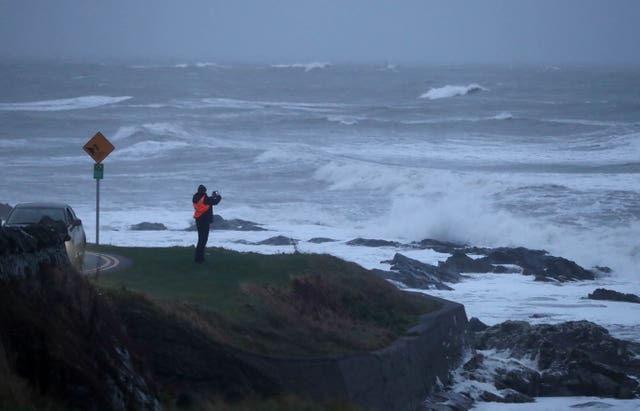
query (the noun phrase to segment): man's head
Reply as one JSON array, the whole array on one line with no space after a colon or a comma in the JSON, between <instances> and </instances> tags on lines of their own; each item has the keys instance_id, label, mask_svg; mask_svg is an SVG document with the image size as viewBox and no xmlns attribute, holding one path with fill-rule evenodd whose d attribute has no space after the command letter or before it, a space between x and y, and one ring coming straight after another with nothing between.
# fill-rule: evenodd
<instances>
[{"instance_id":1,"label":"man's head","mask_svg":"<svg viewBox=\"0 0 640 411\"><path fill-rule=\"evenodd\" d=\"M207 190L205 186L203 185L199 185L198 188L198 193L206 193Z\"/></svg>"}]
</instances>

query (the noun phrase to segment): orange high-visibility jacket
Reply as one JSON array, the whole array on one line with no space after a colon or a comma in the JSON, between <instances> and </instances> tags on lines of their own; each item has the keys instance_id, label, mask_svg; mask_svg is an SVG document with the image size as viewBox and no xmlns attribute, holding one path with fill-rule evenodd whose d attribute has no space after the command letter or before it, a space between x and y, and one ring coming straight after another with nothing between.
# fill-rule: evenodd
<instances>
[{"instance_id":1,"label":"orange high-visibility jacket","mask_svg":"<svg viewBox=\"0 0 640 411\"><path fill-rule=\"evenodd\" d=\"M200 217L202 215L207 211L208 211L211 206L206 204L205 203L206 194L201 197L199 201L193 204L195 211L194 216L192 217L196 218Z\"/></svg>"}]
</instances>

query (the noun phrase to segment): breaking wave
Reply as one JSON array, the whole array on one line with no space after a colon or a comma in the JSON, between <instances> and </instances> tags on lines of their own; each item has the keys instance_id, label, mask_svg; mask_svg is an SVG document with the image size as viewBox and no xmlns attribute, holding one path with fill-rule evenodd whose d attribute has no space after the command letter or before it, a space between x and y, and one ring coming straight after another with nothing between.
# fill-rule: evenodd
<instances>
[{"instance_id":1,"label":"breaking wave","mask_svg":"<svg viewBox=\"0 0 640 411\"><path fill-rule=\"evenodd\" d=\"M303 68L305 72L308 72L315 69L322 69L330 67L332 63L326 62L314 62L310 63L305 63L283 64L275 64L270 67L277 68Z\"/></svg>"},{"instance_id":2,"label":"breaking wave","mask_svg":"<svg viewBox=\"0 0 640 411\"><path fill-rule=\"evenodd\" d=\"M496 120L510 120L514 118L513 114L509 112L502 112L492 117L491 119Z\"/></svg>"},{"instance_id":3,"label":"breaking wave","mask_svg":"<svg viewBox=\"0 0 640 411\"><path fill-rule=\"evenodd\" d=\"M489 90L477 84L472 84L465 86L447 85L443 87L430 89L428 92L422 94L419 98L426 98L432 100L437 99L448 98L457 96L461 96L481 91L487 91Z\"/></svg>"},{"instance_id":4,"label":"breaking wave","mask_svg":"<svg viewBox=\"0 0 640 411\"><path fill-rule=\"evenodd\" d=\"M109 96L84 96L74 98L38 101L19 103L0 103L0 110L9 111L63 111L94 108L107 105L115 104L133 98L129 96L111 97Z\"/></svg>"}]
</instances>

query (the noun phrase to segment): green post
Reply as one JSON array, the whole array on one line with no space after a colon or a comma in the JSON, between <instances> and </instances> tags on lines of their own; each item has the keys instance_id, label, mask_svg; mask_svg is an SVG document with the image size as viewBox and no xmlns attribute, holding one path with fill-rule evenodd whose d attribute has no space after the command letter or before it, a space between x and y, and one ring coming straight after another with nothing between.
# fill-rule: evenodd
<instances>
[{"instance_id":1,"label":"green post","mask_svg":"<svg viewBox=\"0 0 640 411\"><path fill-rule=\"evenodd\" d=\"M103 179L104 165L100 163L94 163L94 179L96 179L96 246L100 245L99 244L99 211L100 189L100 180Z\"/></svg>"}]
</instances>

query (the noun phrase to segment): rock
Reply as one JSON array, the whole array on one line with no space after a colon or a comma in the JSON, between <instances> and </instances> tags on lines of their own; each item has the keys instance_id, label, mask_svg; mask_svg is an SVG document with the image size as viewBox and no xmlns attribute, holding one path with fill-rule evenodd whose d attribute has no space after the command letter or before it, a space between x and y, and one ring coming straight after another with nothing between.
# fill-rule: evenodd
<instances>
[{"instance_id":1,"label":"rock","mask_svg":"<svg viewBox=\"0 0 640 411\"><path fill-rule=\"evenodd\" d=\"M469 360L463 365L463 369L466 371L474 371L480 369L484 362L484 355L480 353L477 353Z\"/></svg>"},{"instance_id":2,"label":"rock","mask_svg":"<svg viewBox=\"0 0 640 411\"><path fill-rule=\"evenodd\" d=\"M315 237L317 238L312 238L308 240L308 242L318 244L329 242L333 242L338 241L333 239L320 237Z\"/></svg>"},{"instance_id":3,"label":"rock","mask_svg":"<svg viewBox=\"0 0 640 411\"><path fill-rule=\"evenodd\" d=\"M582 409L580 408L593 409L599 409L612 408L615 406L611 404L599 401L589 401L582 403L574 404L569 407L574 408L575 408Z\"/></svg>"},{"instance_id":4,"label":"rock","mask_svg":"<svg viewBox=\"0 0 640 411\"><path fill-rule=\"evenodd\" d=\"M503 247L492 249L487 248L469 247L463 245L436 241L428 239L411 245L418 248L429 248L439 252L453 254L446 260L438 264L439 271L437 275L442 281L453 282L459 281L461 273L520 273L534 276L536 281L562 282L584 280L592 280L596 277L593 272L585 269L574 262L564 258L549 255L543 250L533 250L522 247L514 248ZM389 242L384 243L379 240L371 240L381 242L373 244L394 246L396 244ZM485 257L473 259L468 254L486 255Z\"/></svg>"},{"instance_id":5,"label":"rock","mask_svg":"<svg viewBox=\"0 0 640 411\"><path fill-rule=\"evenodd\" d=\"M495 265L493 271L491 272L498 274L510 274L521 273L521 269L520 269L516 267L509 267L502 265Z\"/></svg>"},{"instance_id":6,"label":"rock","mask_svg":"<svg viewBox=\"0 0 640 411\"><path fill-rule=\"evenodd\" d=\"M439 263L439 268L453 274L468 273L485 273L494 271L494 267L491 263L484 259L474 259L469 257L464 253L459 251L455 251L452 256L447 259L444 263L442 262Z\"/></svg>"},{"instance_id":7,"label":"rock","mask_svg":"<svg viewBox=\"0 0 640 411\"><path fill-rule=\"evenodd\" d=\"M210 230L218 230L241 231L268 231L258 224L253 222L239 219L234 219L226 220L222 217L220 215L214 214L213 218L213 222L210 227ZM195 222L193 222L190 227L184 231L197 231L197 228Z\"/></svg>"},{"instance_id":8,"label":"rock","mask_svg":"<svg viewBox=\"0 0 640 411\"><path fill-rule=\"evenodd\" d=\"M504 402L504 398L501 396L495 393L488 391L484 390L480 395L479 398L481 401L488 402Z\"/></svg>"},{"instance_id":9,"label":"rock","mask_svg":"<svg viewBox=\"0 0 640 411\"><path fill-rule=\"evenodd\" d=\"M378 247L398 247L402 245L397 242L390 241L378 239L369 239L357 238L352 240L351 240L346 243L348 245L355 246Z\"/></svg>"},{"instance_id":10,"label":"rock","mask_svg":"<svg viewBox=\"0 0 640 411\"><path fill-rule=\"evenodd\" d=\"M501 390L506 389L510 389L525 395L529 400L522 402L531 402L530 397L538 396L540 392L541 378L540 374L535 370L526 367L521 364L517 363L511 365L512 368L508 370L498 368L494 377L494 383L496 388ZM517 401L508 401L511 402L519 402Z\"/></svg>"},{"instance_id":11,"label":"rock","mask_svg":"<svg viewBox=\"0 0 640 411\"><path fill-rule=\"evenodd\" d=\"M442 281L459 282L460 276L453 273L445 272L439 269L438 267L415 260L398 253L397 252L392 260L382 261L382 263L391 264L392 272L382 272L389 274L389 280L398 281L412 288L421 288L425 289L434 288L444 290L451 290L451 288L443 283Z\"/></svg>"},{"instance_id":12,"label":"rock","mask_svg":"<svg viewBox=\"0 0 640 411\"><path fill-rule=\"evenodd\" d=\"M215 230L247 231L266 231L266 229L262 228L259 224L249 221L238 219L234 219L226 220L219 215L215 214L212 222L211 228Z\"/></svg>"},{"instance_id":13,"label":"rock","mask_svg":"<svg viewBox=\"0 0 640 411\"><path fill-rule=\"evenodd\" d=\"M476 317L472 317L468 322L468 327L467 325L469 331L474 332L483 331L490 327L489 326L485 324Z\"/></svg>"},{"instance_id":14,"label":"rock","mask_svg":"<svg viewBox=\"0 0 640 411\"><path fill-rule=\"evenodd\" d=\"M452 254L458 250L465 248L465 245L458 244L449 242L440 241L432 239L425 239L421 241L416 243L411 243L416 247L422 249L431 249L437 252L449 254Z\"/></svg>"},{"instance_id":15,"label":"rock","mask_svg":"<svg viewBox=\"0 0 640 411\"><path fill-rule=\"evenodd\" d=\"M581 267L574 262L561 257L549 256L545 250L532 250L521 247L516 248L497 248L490 251L486 257L482 259L492 264L500 265L503 264L512 264L517 265L523 268L523 274L535 276L537 280L553 279L562 282L568 281L589 280L596 278L592 272Z\"/></svg>"},{"instance_id":16,"label":"rock","mask_svg":"<svg viewBox=\"0 0 640 411\"><path fill-rule=\"evenodd\" d=\"M254 244L261 245L272 245L276 246L291 245L295 246L298 242L298 240L284 236L279 235L281 236L277 236L271 237L265 240L256 243Z\"/></svg>"},{"instance_id":17,"label":"rock","mask_svg":"<svg viewBox=\"0 0 640 411\"><path fill-rule=\"evenodd\" d=\"M637 380L640 376L640 344L613 338L604 327L585 321L576 321L552 325L544 324L534 326L522 321L507 321L475 334L474 349L485 350L510 351L512 357L517 359L536 360L539 373L539 379L533 375L538 372L519 368L515 374L511 371L497 373L496 380L497 385L508 387L530 395L553 396L580 396L585 395L621 398L632 398L640 394L640 386ZM527 389L527 381L532 385ZM540 391L528 391L532 389Z\"/></svg>"},{"instance_id":18,"label":"rock","mask_svg":"<svg viewBox=\"0 0 640 411\"><path fill-rule=\"evenodd\" d=\"M640 304L640 296L634 294L617 292L617 291L600 288L594 291L594 292L589 294L587 298L595 300L605 300L625 302L636 303Z\"/></svg>"},{"instance_id":19,"label":"rock","mask_svg":"<svg viewBox=\"0 0 640 411\"><path fill-rule=\"evenodd\" d=\"M612 273L613 270L609 267L605 266L595 266L594 269L600 272L605 274L609 274Z\"/></svg>"},{"instance_id":20,"label":"rock","mask_svg":"<svg viewBox=\"0 0 640 411\"><path fill-rule=\"evenodd\" d=\"M143 222L141 223L132 225L129 230L136 231L160 231L167 230L167 228L164 224L160 223Z\"/></svg>"},{"instance_id":21,"label":"rock","mask_svg":"<svg viewBox=\"0 0 640 411\"><path fill-rule=\"evenodd\" d=\"M418 410L421 411L465 411L469 410L473 407L474 403L473 399L468 394L459 392L446 392L442 393L439 393L427 399Z\"/></svg>"},{"instance_id":22,"label":"rock","mask_svg":"<svg viewBox=\"0 0 640 411\"><path fill-rule=\"evenodd\" d=\"M503 403L530 403L535 402L534 398L533 398L518 391L510 389L505 389L500 392L503 397Z\"/></svg>"}]
</instances>

